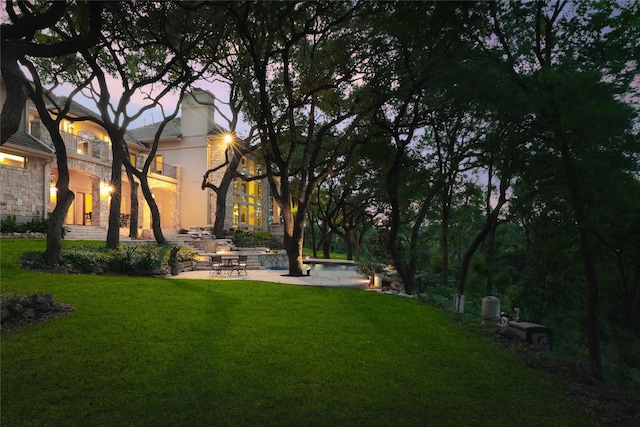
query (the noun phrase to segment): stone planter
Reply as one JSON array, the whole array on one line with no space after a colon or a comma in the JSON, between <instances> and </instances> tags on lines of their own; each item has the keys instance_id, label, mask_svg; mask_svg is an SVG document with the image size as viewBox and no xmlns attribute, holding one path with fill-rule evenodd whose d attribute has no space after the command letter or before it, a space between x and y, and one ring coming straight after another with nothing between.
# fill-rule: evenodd
<instances>
[{"instance_id":1,"label":"stone planter","mask_svg":"<svg viewBox=\"0 0 640 427\"><path fill-rule=\"evenodd\" d=\"M169 263L170 271L170 275L174 276L178 275L181 272L188 271L192 271L196 268L194 268L195 262L193 261L184 261L186 262L181 262Z\"/></svg>"}]
</instances>

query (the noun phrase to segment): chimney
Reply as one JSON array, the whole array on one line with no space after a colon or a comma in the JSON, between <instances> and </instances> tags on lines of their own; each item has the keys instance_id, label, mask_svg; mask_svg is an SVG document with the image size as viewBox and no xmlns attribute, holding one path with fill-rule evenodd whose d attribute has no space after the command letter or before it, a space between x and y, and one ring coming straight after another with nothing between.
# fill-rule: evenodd
<instances>
[{"instance_id":1,"label":"chimney","mask_svg":"<svg viewBox=\"0 0 640 427\"><path fill-rule=\"evenodd\" d=\"M214 109L215 96L207 91L199 89L194 89L193 91L186 94L182 103L181 132L183 136L194 136L207 135L214 127L214 117L215 107Z\"/></svg>"}]
</instances>

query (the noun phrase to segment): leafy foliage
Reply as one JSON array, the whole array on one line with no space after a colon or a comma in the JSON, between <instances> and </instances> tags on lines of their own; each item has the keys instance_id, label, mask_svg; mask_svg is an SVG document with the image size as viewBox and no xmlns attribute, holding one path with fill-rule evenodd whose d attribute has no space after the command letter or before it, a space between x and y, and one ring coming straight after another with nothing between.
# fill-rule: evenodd
<instances>
[{"instance_id":1,"label":"leafy foliage","mask_svg":"<svg viewBox=\"0 0 640 427\"><path fill-rule=\"evenodd\" d=\"M54 271L63 271L68 273L144 275L154 274L161 267L167 264L171 245L144 244L146 245L122 244L116 249L110 249L98 247L89 247L85 246L68 248L63 251L58 265L54 267ZM51 270L46 265L43 252L25 252L21 258L23 267L34 270ZM197 253L191 249L180 247L177 258L179 262L192 261L197 260Z\"/></svg>"},{"instance_id":2,"label":"leafy foliage","mask_svg":"<svg viewBox=\"0 0 640 427\"><path fill-rule=\"evenodd\" d=\"M270 233L262 230L250 231L236 230L232 239L234 245L238 247L243 247L247 248L252 247L266 247L270 249L278 249L282 248L282 241Z\"/></svg>"},{"instance_id":3,"label":"leafy foliage","mask_svg":"<svg viewBox=\"0 0 640 427\"><path fill-rule=\"evenodd\" d=\"M11 216L10 214L6 219L0 220L0 232L5 233L22 233L31 232L42 233L46 233L47 229L47 219L43 218L35 218L27 222L23 223L18 223L15 215Z\"/></svg>"}]
</instances>

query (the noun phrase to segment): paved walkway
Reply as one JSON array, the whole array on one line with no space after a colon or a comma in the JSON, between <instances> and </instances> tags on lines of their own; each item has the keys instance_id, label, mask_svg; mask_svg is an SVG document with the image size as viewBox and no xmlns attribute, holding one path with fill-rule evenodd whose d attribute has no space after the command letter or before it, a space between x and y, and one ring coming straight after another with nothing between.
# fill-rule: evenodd
<instances>
[{"instance_id":1,"label":"paved walkway","mask_svg":"<svg viewBox=\"0 0 640 427\"><path fill-rule=\"evenodd\" d=\"M235 272L231 277L226 275L210 277L209 271L201 270L182 272L177 276L171 276L171 278L186 279L219 280L250 280L271 282L287 284L310 286L344 287L355 288L366 288L368 284L368 280L362 277L354 268L344 270L342 269L325 269L311 270L310 276L294 277L286 276L287 270L251 269L247 270L247 274L242 273L239 277Z\"/></svg>"}]
</instances>

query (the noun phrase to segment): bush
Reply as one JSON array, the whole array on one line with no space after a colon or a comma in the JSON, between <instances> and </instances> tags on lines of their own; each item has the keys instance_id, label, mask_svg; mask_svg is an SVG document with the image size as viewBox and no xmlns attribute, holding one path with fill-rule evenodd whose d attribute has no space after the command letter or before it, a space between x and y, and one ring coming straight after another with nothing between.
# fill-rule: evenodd
<instances>
[{"instance_id":1,"label":"bush","mask_svg":"<svg viewBox=\"0 0 640 427\"><path fill-rule=\"evenodd\" d=\"M59 264L71 273L94 274L99 274L109 270L109 262L111 255L108 250L101 248L92 248L74 247L62 251L60 258Z\"/></svg>"},{"instance_id":2,"label":"bush","mask_svg":"<svg viewBox=\"0 0 640 427\"><path fill-rule=\"evenodd\" d=\"M382 273L384 270L384 264L378 261L369 259L365 259L360 261L356 264L356 268L359 273L367 277L370 277L376 274Z\"/></svg>"},{"instance_id":3,"label":"bush","mask_svg":"<svg viewBox=\"0 0 640 427\"><path fill-rule=\"evenodd\" d=\"M23 223L18 223L15 215L10 215L5 219L0 221L0 232L5 233L25 233L29 232L40 233L46 233L48 220L43 217L39 218L34 218L27 222Z\"/></svg>"},{"instance_id":4,"label":"bush","mask_svg":"<svg viewBox=\"0 0 640 427\"><path fill-rule=\"evenodd\" d=\"M48 220L43 217L41 218L35 218L28 222L23 225L25 232L29 232L46 233L47 231L47 226Z\"/></svg>"},{"instance_id":5,"label":"bush","mask_svg":"<svg viewBox=\"0 0 640 427\"><path fill-rule=\"evenodd\" d=\"M140 274L150 273L161 267L164 257L168 249L166 245L159 247L152 245L144 245L139 248L138 255L134 260L133 267L133 272Z\"/></svg>"},{"instance_id":6,"label":"bush","mask_svg":"<svg viewBox=\"0 0 640 427\"><path fill-rule=\"evenodd\" d=\"M233 244L237 247L266 247L270 249L279 249L283 247L282 242L272 234L262 230L258 230L254 232L247 232L240 230L236 230L232 238Z\"/></svg>"},{"instance_id":7,"label":"bush","mask_svg":"<svg viewBox=\"0 0 640 427\"><path fill-rule=\"evenodd\" d=\"M149 275L168 262L170 245L161 246L154 244L139 245L131 244L122 244L116 249L112 250L94 247L76 247L64 249L60 258L59 265L52 268L46 265L43 252L25 252L21 259L23 268L39 270L52 270L70 273L95 274L102 274L106 273L130 275ZM192 261L197 258L197 252L187 248L180 248L177 259L181 262Z\"/></svg>"},{"instance_id":8,"label":"bush","mask_svg":"<svg viewBox=\"0 0 640 427\"><path fill-rule=\"evenodd\" d=\"M2 220L0 220L0 232L5 233L9 233L18 232L18 225L16 220L16 216L12 216L7 216L7 218Z\"/></svg>"},{"instance_id":9,"label":"bush","mask_svg":"<svg viewBox=\"0 0 640 427\"><path fill-rule=\"evenodd\" d=\"M2 312L0 315L0 321L13 317L20 313L22 309L22 301L24 296L14 293L7 293L0 296L0 307L2 308Z\"/></svg>"}]
</instances>

